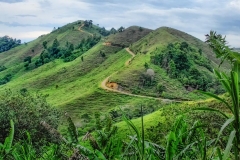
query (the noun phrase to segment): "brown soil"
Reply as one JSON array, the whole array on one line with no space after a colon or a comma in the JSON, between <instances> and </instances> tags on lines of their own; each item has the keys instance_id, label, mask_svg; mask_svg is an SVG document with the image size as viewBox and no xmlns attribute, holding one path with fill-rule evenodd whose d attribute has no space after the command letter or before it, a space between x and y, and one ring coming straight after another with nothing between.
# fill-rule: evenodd
<instances>
[{"instance_id":1,"label":"brown soil","mask_svg":"<svg viewBox=\"0 0 240 160\"><path fill-rule=\"evenodd\" d=\"M82 30L82 27L84 27L84 24L81 25L81 27L80 25L78 29L81 33L82 32L86 33L92 36L93 38L93 34L86 31Z\"/></svg>"}]
</instances>

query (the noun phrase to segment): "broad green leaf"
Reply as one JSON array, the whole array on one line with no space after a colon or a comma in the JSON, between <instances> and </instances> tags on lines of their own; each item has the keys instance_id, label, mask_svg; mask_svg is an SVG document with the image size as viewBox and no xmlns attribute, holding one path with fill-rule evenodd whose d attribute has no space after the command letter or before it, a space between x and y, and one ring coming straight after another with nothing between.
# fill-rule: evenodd
<instances>
[{"instance_id":1,"label":"broad green leaf","mask_svg":"<svg viewBox=\"0 0 240 160\"><path fill-rule=\"evenodd\" d=\"M223 158L221 152L222 151L218 148L217 147L217 152L219 160L222 160Z\"/></svg>"},{"instance_id":2,"label":"broad green leaf","mask_svg":"<svg viewBox=\"0 0 240 160\"><path fill-rule=\"evenodd\" d=\"M14 136L14 123L11 119L10 121L10 127L11 125L9 136L5 139L4 146L6 152L8 153L11 149Z\"/></svg>"},{"instance_id":3,"label":"broad green leaf","mask_svg":"<svg viewBox=\"0 0 240 160\"><path fill-rule=\"evenodd\" d=\"M95 152L97 156L100 160L107 160L103 154L104 153L99 152L101 151L96 150Z\"/></svg>"},{"instance_id":4,"label":"broad green leaf","mask_svg":"<svg viewBox=\"0 0 240 160\"><path fill-rule=\"evenodd\" d=\"M222 126L218 134L218 136L215 142L215 146L216 145L224 129L231 123L235 120L233 116L232 118L226 120L224 124Z\"/></svg>"},{"instance_id":5,"label":"broad green leaf","mask_svg":"<svg viewBox=\"0 0 240 160\"><path fill-rule=\"evenodd\" d=\"M231 149L233 145L233 141L235 137L236 132L234 129L230 134L227 145L224 151L223 160L227 160L228 156L229 157Z\"/></svg>"},{"instance_id":6,"label":"broad green leaf","mask_svg":"<svg viewBox=\"0 0 240 160\"><path fill-rule=\"evenodd\" d=\"M196 108L192 110L198 110L207 111L211 111L220 113L222 115L227 119L229 119L229 117L224 113L219 110L208 107L199 107L201 108Z\"/></svg>"}]
</instances>

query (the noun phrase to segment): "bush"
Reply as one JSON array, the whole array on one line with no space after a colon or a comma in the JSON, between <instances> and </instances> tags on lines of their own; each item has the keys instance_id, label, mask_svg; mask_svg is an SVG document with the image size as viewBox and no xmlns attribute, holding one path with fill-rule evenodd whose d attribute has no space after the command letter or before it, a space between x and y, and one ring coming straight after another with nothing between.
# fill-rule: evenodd
<instances>
[{"instance_id":1,"label":"bush","mask_svg":"<svg viewBox=\"0 0 240 160\"><path fill-rule=\"evenodd\" d=\"M31 135L32 139L34 145L40 147L44 141L53 142L54 138L49 135L47 130L41 126L40 121L44 121L49 124L54 128L58 127L59 118L60 116L59 112L55 109L51 108L47 103L44 96L38 94L32 95L27 92L24 94L11 92L11 90L7 90L5 93L0 95L0 132L0 142L3 142L5 137L8 135L10 126L9 122L12 118L15 124L15 139L20 140L25 139L26 134L27 130Z\"/></svg>"},{"instance_id":2,"label":"bush","mask_svg":"<svg viewBox=\"0 0 240 160\"><path fill-rule=\"evenodd\" d=\"M160 93L161 93L166 90L165 86L161 84L158 84L157 87L157 92Z\"/></svg>"}]
</instances>

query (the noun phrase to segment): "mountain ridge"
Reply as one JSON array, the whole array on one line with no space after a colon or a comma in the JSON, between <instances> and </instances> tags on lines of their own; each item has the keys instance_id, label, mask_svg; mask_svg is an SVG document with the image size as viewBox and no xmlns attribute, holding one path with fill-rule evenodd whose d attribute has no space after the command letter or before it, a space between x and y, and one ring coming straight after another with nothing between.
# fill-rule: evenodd
<instances>
[{"instance_id":1,"label":"mountain ridge","mask_svg":"<svg viewBox=\"0 0 240 160\"><path fill-rule=\"evenodd\" d=\"M76 121L80 121L80 117L86 113L92 115L97 111L103 111L107 112L115 107L125 105L135 106L133 109L140 103L151 102L152 104L155 100L146 99L138 97L131 97L131 95L121 95L101 89L100 85L103 80L110 75L118 71L118 73L109 78L109 82L114 82L121 86L123 90L131 94L154 97L156 98L161 97L169 99L197 99L202 98L189 91L176 79L171 79L162 68L151 63L151 56L150 52L154 51L157 47L161 49L174 39L173 43L178 40L174 35L167 32L168 28L164 27L159 32L159 29L153 31L137 26L130 27L120 32L106 36L101 35L100 33L104 34L109 33L103 29L97 26L79 28L85 21L76 21L53 31L52 33L42 36L35 40L27 44L23 44L9 51L0 54L0 65L4 65L7 69L0 73L0 77L4 78L8 73L12 73L12 79L0 88L0 92L3 92L7 87L17 91L25 89L31 92L40 92L46 96L49 103L70 113ZM47 41L47 47L51 47L51 45L56 38L59 42L59 48L64 47L67 42L74 44L74 50L70 53L82 53L73 60L69 62L65 62L61 59L55 59L36 68L34 67L34 63L45 49L42 42ZM154 71L156 76L154 85L149 87L142 87L138 88L142 74L146 73L146 65ZM76 50L76 46L83 40L93 36L90 35L102 36L100 41L88 50L81 52L82 48ZM124 65L132 56L123 48L128 47L137 55L131 60L130 65ZM32 56L31 68L28 70L24 68L25 63L24 59L29 56ZM166 90L159 92L161 90L161 84L166 87ZM170 30L175 34L176 30ZM108 41L110 45L103 45L107 43ZM189 43L190 47L195 47ZM79 31L84 29L84 32Z\"/></svg>"}]
</instances>

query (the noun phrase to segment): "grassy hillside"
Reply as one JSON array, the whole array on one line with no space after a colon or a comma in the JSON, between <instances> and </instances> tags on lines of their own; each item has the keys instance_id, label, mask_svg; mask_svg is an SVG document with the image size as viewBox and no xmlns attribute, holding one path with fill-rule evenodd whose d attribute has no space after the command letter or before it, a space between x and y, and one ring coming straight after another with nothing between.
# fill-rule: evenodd
<instances>
[{"instance_id":1,"label":"grassy hillside","mask_svg":"<svg viewBox=\"0 0 240 160\"><path fill-rule=\"evenodd\" d=\"M0 78L11 72L13 76L11 81L6 84L1 86L0 92L4 92L5 89L11 88L13 91L26 90L30 92L39 92L47 97L47 101L54 106L60 108L64 111L68 112L78 124L78 126L82 126L85 120L82 115L87 114L93 119L94 117L94 113L100 111L105 113L119 106L127 106L127 108L132 108L132 110L138 106L136 105L146 102L151 103L157 101L152 99L147 99L145 100L141 98L128 96L110 92L102 89L100 87L101 82L108 76L117 71L125 69L125 63L131 56L128 52L120 47L103 45L103 41L101 41L81 56L70 62L65 62L61 59L56 59L50 62L36 68L32 68L28 70L24 69L24 59L28 56L33 56L32 61L39 57L44 48L42 43L47 40L47 46L52 44L56 36L61 46L65 45L67 41L75 46L84 38L86 38L94 34L98 34L96 26L89 28L84 27L79 30L80 25L79 22L74 22L58 29L47 35L40 36L39 38L27 44L22 45L7 52L1 53L2 58L0 64L8 68L0 73ZM72 52L80 52L78 49Z\"/></svg>"},{"instance_id":2,"label":"grassy hillside","mask_svg":"<svg viewBox=\"0 0 240 160\"><path fill-rule=\"evenodd\" d=\"M192 48L197 50L200 45L205 45L200 41L195 39L189 35L173 33L167 28L161 28L154 31L136 26L130 27L119 33L105 37L100 35L99 27L95 26L89 27L83 26L83 21L77 21L56 29L49 34L41 36L35 40L26 44L21 45L6 52L0 53L0 66L5 66L7 69L0 72L0 79L9 80L8 74L11 73L12 77L8 83L1 85L0 92L4 92L4 90L9 88L13 90L20 91L39 92L47 97L47 101L54 106L59 108L64 111L68 112L79 126L83 126L83 124L94 123L94 116L95 112L107 113L118 107L125 107L131 115L131 117L139 117L139 104L147 104L149 108L146 113L152 112L161 105L161 100L157 99L152 99L151 97L163 97L173 99L199 99L201 96L187 90L178 79L170 78L164 69L155 64L151 63L151 52L165 47L169 43L187 41ZM34 64L45 52L49 52L56 38L60 47L66 46L67 42L73 44L75 49L70 52L80 56L73 60L65 63L63 59L56 58L50 59L50 61L34 68ZM121 94L103 90L100 86L103 80L112 75L109 80L118 84L120 89L126 92ZM142 79L139 79L147 72L147 68L154 69L155 76L153 85L141 86ZM95 36L101 36L101 40L95 45L86 50L77 47L81 42ZM130 46L130 49L137 55L132 59L130 63L125 63L133 56L126 50L121 47ZM29 69L25 69L26 62L23 61L29 56L33 57ZM138 95L146 95L150 97L137 97L125 94L125 93L132 93ZM202 48L204 56L206 48ZM200 43L196 47L194 43ZM106 44L109 41L112 45ZM42 44L45 42L47 47Z\"/></svg>"},{"instance_id":3,"label":"grassy hillside","mask_svg":"<svg viewBox=\"0 0 240 160\"><path fill-rule=\"evenodd\" d=\"M171 53L174 57L179 52L182 56L182 60L175 60L175 62L181 62L186 59L188 59L189 67L198 72L206 77L204 81L207 80L211 80L203 85L205 86L209 83L215 83L214 77L212 72L212 68L217 68L219 61L205 43L194 37L188 34L171 28L166 27L162 27L150 33L138 41L132 44L130 48L136 55L132 61L130 66L126 69L117 75L113 76L110 80L119 84L123 89L133 93L148 95L157 97L161 97L177 99L197 99L203 97L197 96L192 91L195 89L200 89L199 85L189 85L192 83L190 79L188 74L183 75L179 75L174 78L174 76L171 77L170 73L169 64L165 64L156 62L154 61L158 59L159 54L165 54L163 57L167 58L170 55L169 60L165 62L168 63L171 59L174 60L168 52L171 51L166 47L171 44L180 50L176 51L172 50ZM154 80L148 80L148 69L151 69L154 73ZM215 92L220 92L218 91L219 86L212 86L213 89L209 88L208 90ZM181 49L181 43L186 42L187 46L187 49ZM188 82L183 82L180 80L184 79L184 75ZM227 68L227 65L223 66ZM189 73L190 75L193 73Z\"/></svg>"},{"instance_id":4,"label":"grassy hillside","mask_svg":"<svg viewBox=\"0 0 240 160\"><path fill-rule=\"evenodd\" d=\"M143 118L145 134L146 139L159 144L166 146L166 141L167 137L166 137L172 128L171 128L176 120L178 116L184 116L186 121L190 126L197 121L199 121L205 126L204 130L205 130L208 137L215 138L221 126L220 124L224 123L224 118L220 115L216 113L212 113L205 111L192 110L201 107L210 107L215 109L219 109L225 113L229 113L229 111L224 104L218 102L212 99L208 99L208 100L192 102L179 103L175 103L163 106L158 110L152 113L145 115ZM119 137L124 137L127 135L134 135L134 131L129 129L129 127L125 121L122 121L115 124L119 128L118 133ZM141 123L141 118L136 118L131 120L138 130L141 131L142 124ZM143 105L143 111L149 107L144 105ZM208 123L212 121L214 123ZM127 112L124 113L127 114Z\"/></svg>"}]
</instances>

